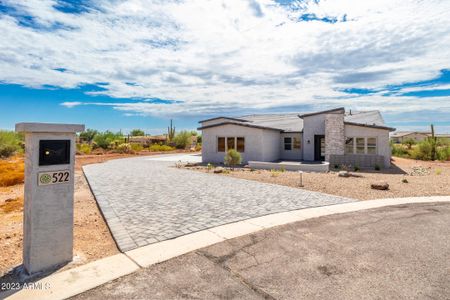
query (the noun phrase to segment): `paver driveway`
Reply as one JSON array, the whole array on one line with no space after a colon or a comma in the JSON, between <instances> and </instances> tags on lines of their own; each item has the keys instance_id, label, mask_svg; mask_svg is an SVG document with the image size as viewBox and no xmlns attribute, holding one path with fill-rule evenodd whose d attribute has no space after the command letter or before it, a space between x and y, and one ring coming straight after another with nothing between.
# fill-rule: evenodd
<instances>
[{"instance_id":1,"label":"paver driveway","mask_svg":"<svg viewBox=\"0 0 450 300\"><path fill-rule=\"evenodd\" d=\"M104 216L121 251L126 251L149 244L173 238L197 231L258 216L308 207L322 206L354 201L356 200L277 185L263 183L175 168L175 163L178 159L187 160L199 160L199 156L182 156L141 157L112 160L104 163L89 165L82 167Z\"/></svg>"}]
</instances>

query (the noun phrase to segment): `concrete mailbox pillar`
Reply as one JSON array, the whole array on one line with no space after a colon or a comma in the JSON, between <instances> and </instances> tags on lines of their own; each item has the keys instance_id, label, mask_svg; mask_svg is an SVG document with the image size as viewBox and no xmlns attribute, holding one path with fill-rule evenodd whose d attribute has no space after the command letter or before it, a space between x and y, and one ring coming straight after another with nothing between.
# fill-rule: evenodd
<instances>
[{"instance_id":1,"label":"concrete mailbox pillar","mask_svg":"<svg viewBox=\"0 0 450 300\"><path fill-rule=\"evenodd\" d=\"M26 271L30 274L45 270L71 261L73 256L73 208L74 186L75 140L76 132L84 131L84 125L63 124L27 123L17 123L16 131L25 133L25 187L24 210L23 263Z\"/></svg>"}]
</instances>

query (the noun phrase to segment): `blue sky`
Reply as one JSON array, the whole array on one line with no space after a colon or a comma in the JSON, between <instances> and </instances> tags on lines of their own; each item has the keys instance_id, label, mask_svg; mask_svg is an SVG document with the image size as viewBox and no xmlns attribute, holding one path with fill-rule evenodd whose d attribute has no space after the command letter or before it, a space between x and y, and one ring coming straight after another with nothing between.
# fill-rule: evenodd
<instances>
[{"instance_id":1,"label":"blue sky","mask_svg":"<svg viewBox=\"0 0 450 300\"><path fill-rule=\"evenodd\" d=\"M195 129L199 120L213 116L273 112L303 112L342 106L355 110L381 110L388 124L401 130L423 130L433 122L441 133L450 131L450 2L438 0L421 1L417 0L333 1L306 0L302 1L273 0L183 1L30 0L24 1L2 0L0 4L0 27L2 34L0 41L0 128L12 129L17 121L84 123L91 128L128 131L134 128L142 128L151 133L164 132L171 118L179 129Z\"/></svg>"}]
</instances>

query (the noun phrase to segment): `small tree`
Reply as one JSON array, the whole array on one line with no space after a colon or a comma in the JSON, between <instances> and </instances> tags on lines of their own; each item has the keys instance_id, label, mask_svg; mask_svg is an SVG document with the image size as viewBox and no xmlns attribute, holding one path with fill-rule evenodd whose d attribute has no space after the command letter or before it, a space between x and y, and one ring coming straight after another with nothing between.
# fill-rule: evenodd
<instances>
[{"instance_id":1,"label":"small tree","mask_svg":"<svg viewBox=\"0 0 450 300\"><path fill-rule=\"evenodd\" d=\"M224 158L224 164L230 166L233 170L234 168L234 167L242 162L242 158L240 153L237 151L233 149L231 149L227 151L227 153Z\"/></svg>"},{"instance_id":2,"label":"small tree","mask_svg":"<svg viewBox=\"0 0 450 300\"><path fill-rule=\"evenodd\" d=\"M407 146L407 147L409 151L412 147L412 146L416 144L416 141L414 140L415 139L409 138L405 140L404 139L403 144Z\"/></svg>"},{"instance_id":3,"label":"small tree","mask_svg":"<svg viewBox=\"0 0 450 300\"><path fill-rule=\"evenodd\" d=\"M80 133L80 138L85 141L89 144L91 144L95 137L98 133L98 131L93 129L88 129L85 131Z\"/></svg>"},{"instance_id":4,"label":"small tree","mask_svg":"<svg viewBox=\"0 0 450 300\"><path fill-rule=\"evenodd\" d=\"M131 136L145 136L145 132L143 130L139 129L133 129L130 133Z\"/></svg>"}]
</instances>

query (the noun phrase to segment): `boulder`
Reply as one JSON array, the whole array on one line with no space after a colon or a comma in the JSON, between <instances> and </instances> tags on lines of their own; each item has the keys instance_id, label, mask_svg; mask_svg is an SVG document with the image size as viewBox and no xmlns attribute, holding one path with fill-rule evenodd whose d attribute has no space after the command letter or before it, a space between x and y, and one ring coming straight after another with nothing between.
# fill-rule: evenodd
<instances>
[{"instance_id":1,"label":"boulder","mask_svg":"<svg viewBox=\"0 0 450 300\"><path fill-rule=\"evenodd\" d=\"M222 167L219 167L215 168L213 172L216 173L223 173L224 172L224 168Z\"/></svg>"},{"instance_id":2,"label":"boulder","mask_svg":"<svg viewBox=\"0 0 450 300\"><path fill-rule=\"evenodd\" d=\"M347 171L339 171L338 174L339 177L350 177L350 173Z\"/></svg>"},{"instance_id":3,"label":"boulder","mask_svg":"<svg viewBox=\"0 0 450 300\"><path fill-rule=\"evenodd\" d=\"M371 186L372 189L381 190L388 190L389 188L389 184L386 182L375 182L377 183L372 183Z\"/></svg>"}]
</instances>

